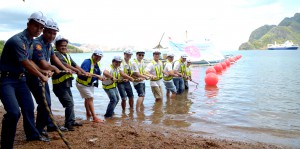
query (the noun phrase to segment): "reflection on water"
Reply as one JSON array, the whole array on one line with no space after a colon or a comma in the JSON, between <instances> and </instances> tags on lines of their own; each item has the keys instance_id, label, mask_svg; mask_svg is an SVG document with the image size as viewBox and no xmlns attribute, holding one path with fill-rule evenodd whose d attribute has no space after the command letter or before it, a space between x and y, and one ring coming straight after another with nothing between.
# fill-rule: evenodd
<instances>
[{"instance_id":1,"label":"reflection on water","mask_svg":"<svg viewBox=\"0 0 300 149\"><path fill-rule=\"evenodd\" d=\"M208 86L206 84L204 90L205 88L205 96L209 98L213 98L213 97L217 96L218 92L218 90L219 90L217 86Z\"/></svg>"},{"instance_id":2,"label":"reflection on water","mask_svg":"<svg viewBox=\"0 0 300 149\"><path fill-rule=\"evenodd\" d=\"M108 123L119 124L124 120L130 120L134 122L178 128L178 130L205 133L210 136L259 141L270 143L278 142L280 144L296 147L300 147L300 107L299 93L300 84L299 77L294 77L300 75L300 50L282 52L278 51L238 51L237 54L242 54L243 58L228 68L222 74L218 75L219 79L217 86L213 87L205 85L204 81L206 66L192 66L192 73L193 81L200 83L197 87L195 83L189 83L190 89L174 99L167 99L165 96L162 101L156 102L152 94L149 81L146 81L146 96L144 102L144 108L139 112L131 110L127 107L126 111L122 111L120 103L116 106L114 118L107 120ZM109 100L102 88L95 88L95 97L94 101L96 113L103 118ZM75 108L76 116L85 119L85 111L83 102L76 88L72 87L72 91L75 102ZM64 115L64 110L55 95L51 94L54 114ZM90 54L75 54L71 56L79 65L84 59L90 57ZM102 60L102 66L108 65L111 60L108 60L116 53L106 53ZM137 95L134 89L135 103ZM281 136L273 132L275 131L280 132ZM152 54L146 54L150 58Z\"/></svg>"}]
</instances>

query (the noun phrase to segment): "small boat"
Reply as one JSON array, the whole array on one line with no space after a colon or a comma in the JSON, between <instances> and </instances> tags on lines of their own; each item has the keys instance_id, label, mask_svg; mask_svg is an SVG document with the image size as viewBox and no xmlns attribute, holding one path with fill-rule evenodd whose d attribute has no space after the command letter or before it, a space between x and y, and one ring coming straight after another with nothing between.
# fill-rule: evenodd
<instances>
[{"instance_id":1,"label":"small boat","mask_svg":"<svg viewBox=\"0 0 300 149\"><path fill-rule=\"evenodd\" d=\"M267 46L269 51L270 50L297 50L299 46L298 44L295 44L291 41L287 40L284 44L277 44L276 42L273 44L268 44Z\"/></svg>"}]
</instances>

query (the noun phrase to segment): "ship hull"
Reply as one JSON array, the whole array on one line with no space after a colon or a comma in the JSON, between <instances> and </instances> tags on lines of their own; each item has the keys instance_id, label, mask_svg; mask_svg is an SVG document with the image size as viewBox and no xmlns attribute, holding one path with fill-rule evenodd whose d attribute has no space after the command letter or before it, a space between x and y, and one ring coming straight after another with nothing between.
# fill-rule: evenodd
<instances>
[{"instance_id":1,"label":"ship hull","mask_svg":"<svg viewBox=\"0 0 300 149\"><path fill-rule=\"evenodd\" d=\"M268 48L268 50L296 50L299 48L297 47L272 47Z\"/></svg>"}]
</instances>

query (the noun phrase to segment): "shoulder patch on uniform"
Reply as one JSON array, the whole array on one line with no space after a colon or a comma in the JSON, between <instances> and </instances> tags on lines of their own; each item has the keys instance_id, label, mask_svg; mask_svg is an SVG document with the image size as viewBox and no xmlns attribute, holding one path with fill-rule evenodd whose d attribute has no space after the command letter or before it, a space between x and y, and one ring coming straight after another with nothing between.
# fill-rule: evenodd
<instances>
[{"instance_id":1,"label":"shoulder patch on uniform","mask_svg":"<svg viewBox=\"0 0 300 149\"><path fill-rule=\"evenodd\" d=\"M26 47L24 43L23 42L22 46L25 51L26 49Z\"/></svg>"},{"instance_id":2,"label":"shoulder patch on uniform","mask_svg":"<svg viewBox=\"0 0 300 149\"><path fill-rule=\"evenodd\" d=\"M35 49L39 50L43 49L42 48L40 44L36 44L36 45Z\"/></svg>"}]
</instances>

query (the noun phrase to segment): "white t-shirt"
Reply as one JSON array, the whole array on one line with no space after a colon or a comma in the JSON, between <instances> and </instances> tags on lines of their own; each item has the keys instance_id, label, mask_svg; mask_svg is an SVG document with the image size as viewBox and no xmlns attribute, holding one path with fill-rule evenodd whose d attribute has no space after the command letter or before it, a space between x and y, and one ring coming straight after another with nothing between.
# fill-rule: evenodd
<instances>
[{"instance_id":1,"label":"white t-shirt","mask_svg":"<svg viewBox=\"0 0 300 149\"><path fill-rule=\"evenodd\" d=\"M124 69L125 70L126 69L128 73L130 73L131 70L132 72L132 64L130 60L127 64L125 60L123 60L120 66L120 71L124 72L125 73ZM124 79L122 78L124 77L120 76L121 79ZM127 75L131 75L129 74L127 74Z\"/></svg>"},{"instance_id":2,"label":"white t-shirt","mask_svg":"<svg viewBox=\"0 0 300 149\"><path fill-rule=\"evenodd\" d=\"M142 70L144 74L144 68L146 67L144 61L142 60L141 62L137 62L139 61L135 59L132 63L132 70L133 72L137 72L141 73L140 70L141 68L141 72ZM135 85L139 83L144 83L144 81L140 81L138 82L133 82L134 86Z\"/></svg>"},{"instance_id":3,"label":"white t-shirt","mask_svg":"<svg viewBox=\"0 0 300 149\"><path fill-rule=\"evenodd\" d=\"M174 66L173 70L177 70L180 74L181 72L181 65L187 65L184 63L180 63L179 60L174 62ZM173 78L177 78L179 77L175 77Z\"/></svg>"},{"instance_id":4,"label":"white t-shirt","mask_svg":"<svg viewBox=\"0 0 300 149\"><path fill-rule=\"evenodd\" d=\"M107 70L110 74L116 78L117 78L120 70L120 67L116 68L114 68L111 64L110 66L104 69L104 71ZM107 85L109 85L113 83L114 82L110 79L104 79L106 80L102 81L102 84ZM114 74L115 72L115 76Z\"/></svg>"},{"instance_id":5,"label":"white t-shirt","mask_svg":"<svg viewBox=\"0 0 300 149\"><path fill-rule=\"evenodd\" d=\"M147 66L146 69L146 71L155 76L158 76L156 73L155 67L158 67L159 72L162 73L163 70L161 70L162 66L162 62L160 61L156 62L154 61L155 64L154 65L152 60ZM150 81L150 86L161 86L162 82L162 79L155 81Z\"/></svg>"},{"instance_id":6,"label":"white t-shirt","mask_svg":"<svg viewBox=\"0 0 300 149\"><path fill-rule=\"evenodd\" d=\"M164 69L164 71L168 72L173 70L172 67L172 63L170 62L166 62ZM169 82L174 81L172 79L168 81L163 80L165 81L163 82ZM164 74L164 76L165 76L165 75Z\"/></svg>"}]
</instances>

